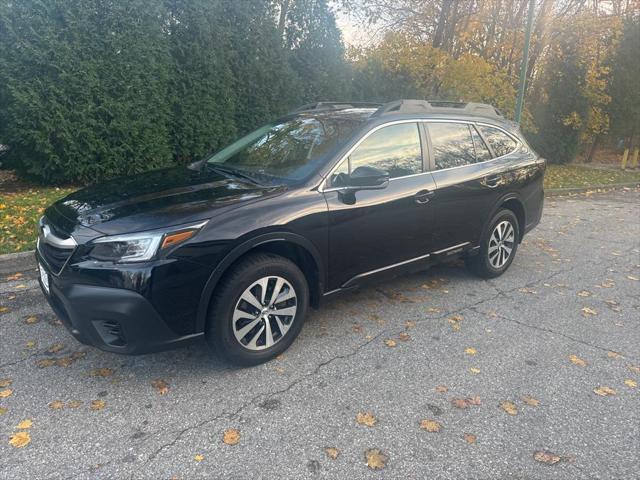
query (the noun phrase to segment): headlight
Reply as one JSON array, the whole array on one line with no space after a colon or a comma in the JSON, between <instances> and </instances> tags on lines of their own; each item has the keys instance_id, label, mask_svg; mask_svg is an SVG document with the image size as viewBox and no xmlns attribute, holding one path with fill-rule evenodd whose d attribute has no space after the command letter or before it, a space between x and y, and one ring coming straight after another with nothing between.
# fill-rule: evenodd
<instances>
[{"instance_id":1,"label":"headlight","mask_svg":"<svg viewBox=\"0 0 640 480\"><path fill-rule=\"evenodd\" d=\"M167 249L185 241L195 235L207 222L206 221L198 224L173 228L169 230L155 231L121 235L101 237L93 241L94 245L89 254L90 257L97 260L123 263L147 261L153 258L159 250Z\"/></svg>"}]
</instances>

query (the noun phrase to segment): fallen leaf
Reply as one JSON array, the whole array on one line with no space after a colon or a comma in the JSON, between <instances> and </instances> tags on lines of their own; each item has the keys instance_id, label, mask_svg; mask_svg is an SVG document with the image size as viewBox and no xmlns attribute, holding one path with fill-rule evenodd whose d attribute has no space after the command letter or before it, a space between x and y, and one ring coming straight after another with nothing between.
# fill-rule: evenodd
<instances>
[{"instance_id":1,"label":"fallen leaf","mask_svg":"<svg viewBox=\"0 0 640 480\"><path fill-rule=\"evenodd\" d=\"M4 306L0 306L0 313L5 313L9 311L11 310L9 308Z\"/></svg>"},{"instance_id":2,"label":"fallen leaf","mask_svg":"<svg viewBox=\"0 0 640 480\"><path fill-rule=\"evenodd\" d=\"M51 345L46 351L51 354L56 353L63 349L64 348L62 344L58 343Z\"/></svg>"},{"instance_id":3,"label":"fallen leaf","mask_svg":"<svg viewBox=\"0 0 640 480\"><path fill-rule=\"evenodd\" d=\"M588 291L584 290L581 291L576 294L581 297L588 297L592 295L592 293Z\"/></svg>"},{"instance_id":4,"label":"fallen leaf","mask_svg":"<svg viewBox=\"0 0 640 480\"><path fill-rule=\"evenodd\" d=\"M481 371L480 369L475 367L472 367L469 369L471 373L475 374L479 374Z\"/></svg>"},{"instance_id":5,"label":"fallen leaf","mask_svg":"<svg viewBox=\"0 0 640 480\"><path fill-rule=\"evenodd\" d=\"M627 278L628 279L634 281L639 281L640 279L640 278L637 277L632 275L628 275Z\"/></svg>"},{"instance_id":6,"label":"fallen leaf","mask_svg":"<svg viewBox=\"0 0 640 480\"><path fill-rule=\"evenodd\" d=\"M391 348L396 346L396 342L394 340L390 339L386 339L384 342L386 346L390 347Z\"/></svg>"},{"instance_id":7,"label":"fallen leaf","mask_svg":"<svg viewBox=\"0 0 640 480\"><path fill-rule=\"evenodd\" d=\"M466 399L467 403L468 403L471 405L476 405L474 406L481 405L481 400L479 396L474 396Z\"/></svg>"},{"instance_id":8,"label":"fallen leaf","mask_svg":"<svg viewBox=\"0 0 640 480\"><path fill-rule=\"evenodd\" d=\"M12 395L13 391L13 390L8 388L6 389L0 390L0 398L6 398Z\"/></svg>"},{"instance_id":9,"label":"fallen leaf","mask_svg":"<svg viewBox=\"0 0 640 480\"><path fill-rule=\"evenodd\" d=\"M608 357L611 358L619 358L622 356L618 353L613 351L608 351L607 354Z\"/></svg>"},{"instance_id":10,"label":"fallen leaf","mask_svg":"<svg viewBox=\"0 0 640 480\"><path fill-rule=\"evenodd\" d=\"M169 384L165 381L161 379L156 379L151 382L152 386L157 390L160 395L166 395L169 391Z\"/></svg>"},{"instance_id":11,"label":"fallen leaf","mask_svg":"<svg viewBox=\"0 0 640 480\"><path fill-rule=\"evenodd\" d=\"M539 451L534 452L534 459L539 462L547 464L552 465L559 462L560 458L559 456L549 452Z\"/></svg>"},{"instance_id":12,"label":"fallen leaf","mask_svg":"<svg viewBox=\"0 0 640 480\"><path fill-rule=\"evenodd\" d=\"M403 332L399 334L399 340L405 342L409 341L411 337L405 332Z\"/></svg>"},{"instance_id":13,"label":"fallen leaf","mask_svg":"<svg viewBox=\"0 0 640 480\"><path fill-rule=\"evenodd\" d=\"M471 444L475 444L477 440L477 438L475 435L471 434L464 434L464 438L467 443Z\"/></svg>"},{"instance_id":14,"label":"fallen leaf","mask_svg":"<svg viewBox=\"0 0 640 480\"><path fill-rule=\"evenodd\" d=\"M448 387L447 387L443 385L439 385L435 387L435 391L439 393L444 393L448 391Z\"/></svg>"},{"instance_id":15,"label":"fallen leaf","mask_svg":"<svg viewBox=\"0 0 640 480\"><path fill-rule=\"evenodd\" d=\"M64 407L64 402L63 402L59 400L55 400L48 405L51 409L58 410L63 409Z\"/></svg>"},{"instance_id":16,"label":"fallen leaf","mask_svg":"<svg viewBox=\"0 0 640 480\"><path fill-rule=\"evenodd\" d=\"M441 309L436 307L431 307L426 309L427 313L440 313L441 311Z\"/></svg>"},{"instance_id":17,"label":"fallen leaf","mask_svg":"<svg viewBox=\"0 0 640 480\"><path fill-rule=\"evenodd\" d=\"M631 388L636 388L637 386L637 382L631 379L626 379L625 381L624 379L624 384Z\"/></svg>"},{"instance_id":18,"label":"fallen leaf","mask_svg":"<svg viewBox=\"0 0 640 480\"><path fill-rule=\"evenodd\" d=\"M63 357L55 360L55 363L57 366L65 368L71 365L74 361L75 360L71 357Z\"/></svg>"},{"instance_id":19,"label":"fallen leaf","mask_svg":"<svg viewBox=\"0 0 640 480\"><path fill-rule=\"evenodd\" d=\"M324 450L327 456L330 458L335 460L339 455L339 451L337 448L333 447L326 447Z\"/></svg>"},{"instance_id":20,"label":"fallen leaf","mask_svg":"<svg viewBox=\"0 0 640 480\"><path fill-rule=\"evenodd\" d=\"M629 368L632 371L636 373L640 373L640 366L636 366L630 365Z\"/></svg>"},{"instance_id":21,"label":"fallen leaf","mask_svg":"<svg viewBox=\"0 0 640 480\"><path fill-rule=\"evenodd\" d=\"M354 333L360 333L362 330L362 325L358 324L353 324L351 328Z\"/></svg>"},{"instance_id":22,"label":"fallen leaf","mask_svg":"<svg viewBox=\"0 0 640 480\"><path fill-rule=\"evenodd\" d=\"M274 358L278 361L280 361L284 360L285 356L282 352L281 354L278 355Z\"/></svg>"},{"instance_id":23,"label":"fallen leaf","mask_svg":"<svg viewBox=\"0 0 640 480\"><path fill-rule=\"evenodd\" d=\"M359 412L356 417L356 420L358 424L365 425L371 427L372 427L377 423L377 419L376 418L371 412L367 412L365 413Z\"/></svg>"},{"instance_id":24,"label":"fallen leaf","mask_svg":"<svg viewBox=\"0 0 640 480\"><path fill-rule=\"evenodd\" d=\"M0 407L0 416L6 414L7 410L5 407Z\"/></svg>"},{"instance_id":25,"label":"fallen leaf","mask_svg":"<svg viewBox=\"0 0 640 480\"><path fill-rule=\"evenodd\" d=\"M428 419L424 419L420 421L420 428L429 432L433 433L438 432L442 429L442 425L438 422L434 420Z\"/></svg>"},{"instance_id":26,"label":"fallen leaf","mask_svg":"<svg viewBox=\"0 0 640 480\"><path fill-rule=\"evenodd\" d=\"M29 433L25 431L21 431L14 434L10 437L9 443L16 448L20 448L24 447L30 443L31 439Z\"/></svg>"},{"instance_id":27,"label":"fallen leaf","mask_svg":"<svg viewBox=\"0 0 640 480\"><path fill-rule=\"evenodd\" d=\"M468 408L468 404L466 400L461 398L455 398L451 401L454 407L461 409L465 409Z\"/></svg>"},{"instance_id":28,"label":"fallen leaf","mask_svg":"<svg viewBox=\"0 0 640 480\"><path fill-rule=\"evenodd\" d=\"M539 406L539 400L531 396L527 395L523 395L521 398L527 405L535 407Z\"/></svg>"},{"instance_id":29,"label":"fallen leaf","mask_svg":"<svg viewBox=\"0 0 640 480\"><path fill-rule=\"evenodd\" d=\"M475 348L469 347L464 350L465 353L469 355L476 355L477 352Z\"/></svg>"},{"instance_id":30,"label":"fallen leaf","mask_svg":"<svg viewBox=\"0 0 640 480\"><path fill-rule=\"evenodd\" d=\"M55 364L55 359L45 358L46 359L41 359L36 362L36 365L40 368L44 368L49 367Z\"/></svg>"},{"instance_id":31,"label":"fallen leaf","mask_svg":"<svg viewBox=\"0 0 640 480\"><path fill-rule=\"evenodd\" d=\"M194 460L198 462L201 462L204 458L205 457L201 454L197 454L194 456Z\"/></svg>"},{"instance_id":32,"label":"fallen leaf","mask_svg":"<svg viewBox=\"0 0 640 480\"><path fill-rule=\"evenodd\" d=\"M25 345L27 348L31 348L35 347L36 344L35 341L30 340L25 343Z\"/></svg>"},{"instance_id":33,"label":"fallen leaf","mask_svg":"<svg viewBox=\"0 0 640 480\"><path fill-rule=\"evenodd\" d=\"M370 449L365 451L365 459L366 463L369 468L374 470L381 469L385 468L388 458L385 454L378 449Z\"/></svg>"},{"instance_id":34,"label":"fallen leaf","mask_svg":"<svg viewBox=\"0 0 640 480\"><path fill-rule=\"evenodd\" d=\"M598 314L598 312L594 309L587 307L585 307L581 309L583 316L587 317L590 316L594 316Z\"/></svg>"},{"instance_id":35,"label":"fallen leaf","mask_svg":"<svg viewBox=\"0 0 640 480\"><path fill-rule=\"evenodd\" d=\"M11 281L16 280L23 276L23 274L19 272L18 272L14 274L6 277L7 282L8 281Z\"/></svg>"},{"instance_id":36,"label":"fallen leaf","mask_svg":"<svg viewBox=\"0 0 640 480\"><path fill-rule=\"evenodd\" d=\"M72 400L67 403L67 408L72 408L72 409L80 407L82 404L82 402L78 400Z\"/></svg>"},{"instance_id":37,"label":"fallen leaf","mask_svg":"<svg viewBox=\"0 0 640 480\"><path fill-rule=\"evenodd\" d=\"M107 377L112 376L114 372L111 368L106 368L105 367L101 368L95 369L90 372L90 376L97 377Z\"/></svg>"},{"instance_id":38,"label":"fallen leaf","mask_svg":"<svg viewBox=\"0 0 640 480\"><path fill-rule=\"evenodd\" d=\"M0 380L0 388L2 388L10 386L12 382L12 380L8 378L5 378Z\"/></svg>"},{"instance_id":39,"label":"fallen leaf","mask_svg":"<svg viewBox=\"0 0 640 480\"><path fill-rule=\"evenodd\" d=\"M595 393L600 396L613 396L617 394L615 390L611 388L606 386L602 386L595 389L594 388L594 393Z\"/></svg>"},{"instance_id":40,"label":"fallen leaf","mask_svg":"<svg viewBox=\"0 0 640 480\"><path fill-rule=\"evenodd\" d=\"M580 366L586 366L587 364L587 362L580 358L575 355L571 355L570 354L569 359L573 364Z\"/></svg>"},{"instance_id":41,"label":"fallen leaf","mask_svg":"<svg viewBox=\"0 0 640 480\"><path fill-rule=\"evenodd\" d=\"M405 323L405 327L408 328L412 328L416 326L415 322L411 321L406 321Z\"/></svg>"},{"instance_id":42,"label":"fallen leaf","mask_svg":"<svg viewBox=\"0 0 640 480\"><path fill-rule=\"evenodd\" d=\"M22 420L16 427L16 429L27 429L31 428L33 422L29 419L24 419L26 420Z\"/></svg>"},{"instance_id":43,"label":"fallen leaf","mask_svg":"<svg viewBox=\"0 0 640 480\"><path fill-rule=\"evenodd\" d=\"M106 401L99 399L97 400L92 400L91 404L90 405L90 409L94 411L102 410L106 405Z\"/></svg>"},{"instance_id":44,"label":"fallen leaf","mask_svg":"<svg viewBox=\"0 0 640 480\"><path fill-rule=\"evenodd\" d=\"M225 444L232 445L236 445L240 440L240 432L236 429L228 429L224 431L223 436L223 441Z\"/></svg>"},{"instance_id":45,"label":"fallen leaf","mask_svg":"<svg viewBox=\"0 0 640 480\"><path fill-rule=\"evenodd\" d=\"M286 370L282 367L279 366L275 367L275 371L280 374L284 373L285 371Z\"/></svg>"},{"instance_id":46,"label":"fallen leaf","mask_svg":"<svg viewBox=\"0 0 640 480\"><path fill-rule=\"evenodd\" d=\"M29 324L29 325L38 323L39 321L38 317L34 315L28 317L23 321L27 324Z\"/></svg>"},{"instance_id":47,"label":"fallen leaf","mask_svg":"<svg viewBox=\"0 0 640 480\"><path fill-rule=\"evenodd\" d=\"M510 415L517 415L517 408L515 404L509 401L502 401L500 405L503 410Z\"/></svg>"}]
</instances>

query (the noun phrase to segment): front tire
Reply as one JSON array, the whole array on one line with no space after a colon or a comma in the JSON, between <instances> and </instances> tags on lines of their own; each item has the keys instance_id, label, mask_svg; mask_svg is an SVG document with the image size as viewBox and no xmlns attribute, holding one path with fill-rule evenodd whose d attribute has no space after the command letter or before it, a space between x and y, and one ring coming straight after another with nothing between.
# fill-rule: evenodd
<instances>
[{"instance_id":1,"label":"front tire","mask_svg":"<svg viewBox=\"0 0 640 480\"><path fill-rule=\"evenodd\" d=\"M509 267L515 257L520 237L519 226L517 218L511 210L503 209L498 212L492 219L481 240L480 250L478 254L465 260L467 267L476 274L484 278L494 278L503 274Z\"/></svg>"},{"instance_id":2,"label":"front tire","mask_svg":"<svg viewBox=\"0 0 640 480\"><path fill-rule=\"evenodd\" d=\"M222 358L233 364L244 366L256 365L270 360L284 351L290 346L301 331L307 312L309 297L309 289L305 276L295 264L286 258L271 254L256 253L249 255L232 268L223 278L213 296L205 334L207 341Z\"/></svg>"}]
</instances>

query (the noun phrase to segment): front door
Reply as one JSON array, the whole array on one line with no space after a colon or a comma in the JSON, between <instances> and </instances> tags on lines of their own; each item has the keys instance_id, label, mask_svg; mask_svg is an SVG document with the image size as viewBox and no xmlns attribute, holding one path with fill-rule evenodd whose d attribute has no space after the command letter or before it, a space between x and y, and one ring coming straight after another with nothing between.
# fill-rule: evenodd
<instances>
[{"instance_id":1,"label":"front door","mask_svg":"<svg viewBox=\"0 0 640 480\"><path fill-rule=\"evenodd\" d=\"M324 192L329 212L329 289L338 288L360 276L374 274L400 263L407 262L428 254L431 248L431 239L434 216L431 200L435 184L430 173L425 173L423 166L422 143L418 126L414 121L381 127L367 135L363 139L332 175ZM340 173L348 175L359 166L370 166L390 173L389 185L383 190L361 190L352 195L346 195L338 189L333 188L331 181Z\"/></svg>"}]
</instances>

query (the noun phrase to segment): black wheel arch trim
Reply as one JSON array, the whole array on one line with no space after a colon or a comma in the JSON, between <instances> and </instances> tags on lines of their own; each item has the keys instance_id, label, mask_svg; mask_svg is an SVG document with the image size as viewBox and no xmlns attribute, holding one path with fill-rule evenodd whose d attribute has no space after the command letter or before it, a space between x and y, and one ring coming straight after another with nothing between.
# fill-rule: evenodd
<instances>
[{"instance_id":1,"label":"black wheel arch trim","mask_svg":"<svg viewBox=\"0 0 640 480\"><path fill-rule=\"evenodd\" d=\"M523 220L522 225L518 225L519 229L519 240L521 241L525 231L527 213L524 202L519 194L515 192L509 192L500 197L494 204L490 212L485 221L480 239L482 239L490 227L489 223L491 220L503 206L507 202L511 200L516 200L522 208L524 217ZM518 215L517 212L513 212L517 219Z\"/></svg>"},{"instance_id":2,"label":"black wheel arch trim","mask_svg":"<svg viewBox=\"0 0 640 480\"><path fill-rule=\"evenodd\" d=\"M244 254L257 247L264 244L276 242L285 242L292 243L302 248L308 252L315 262L318 269L318 277L320 294L324 292L325 278L325 273L324 266L321 260L321 256L314 244L306 238L300 235L290 232L270 232L272 233L261 234L251 238L234 247L218 264L209 277L201 294L197 312L196 327L196 331L200 332L204 330L206 323L209 304L214 291L219 281L227 269Z\"/></svg>"}]
</instances>

